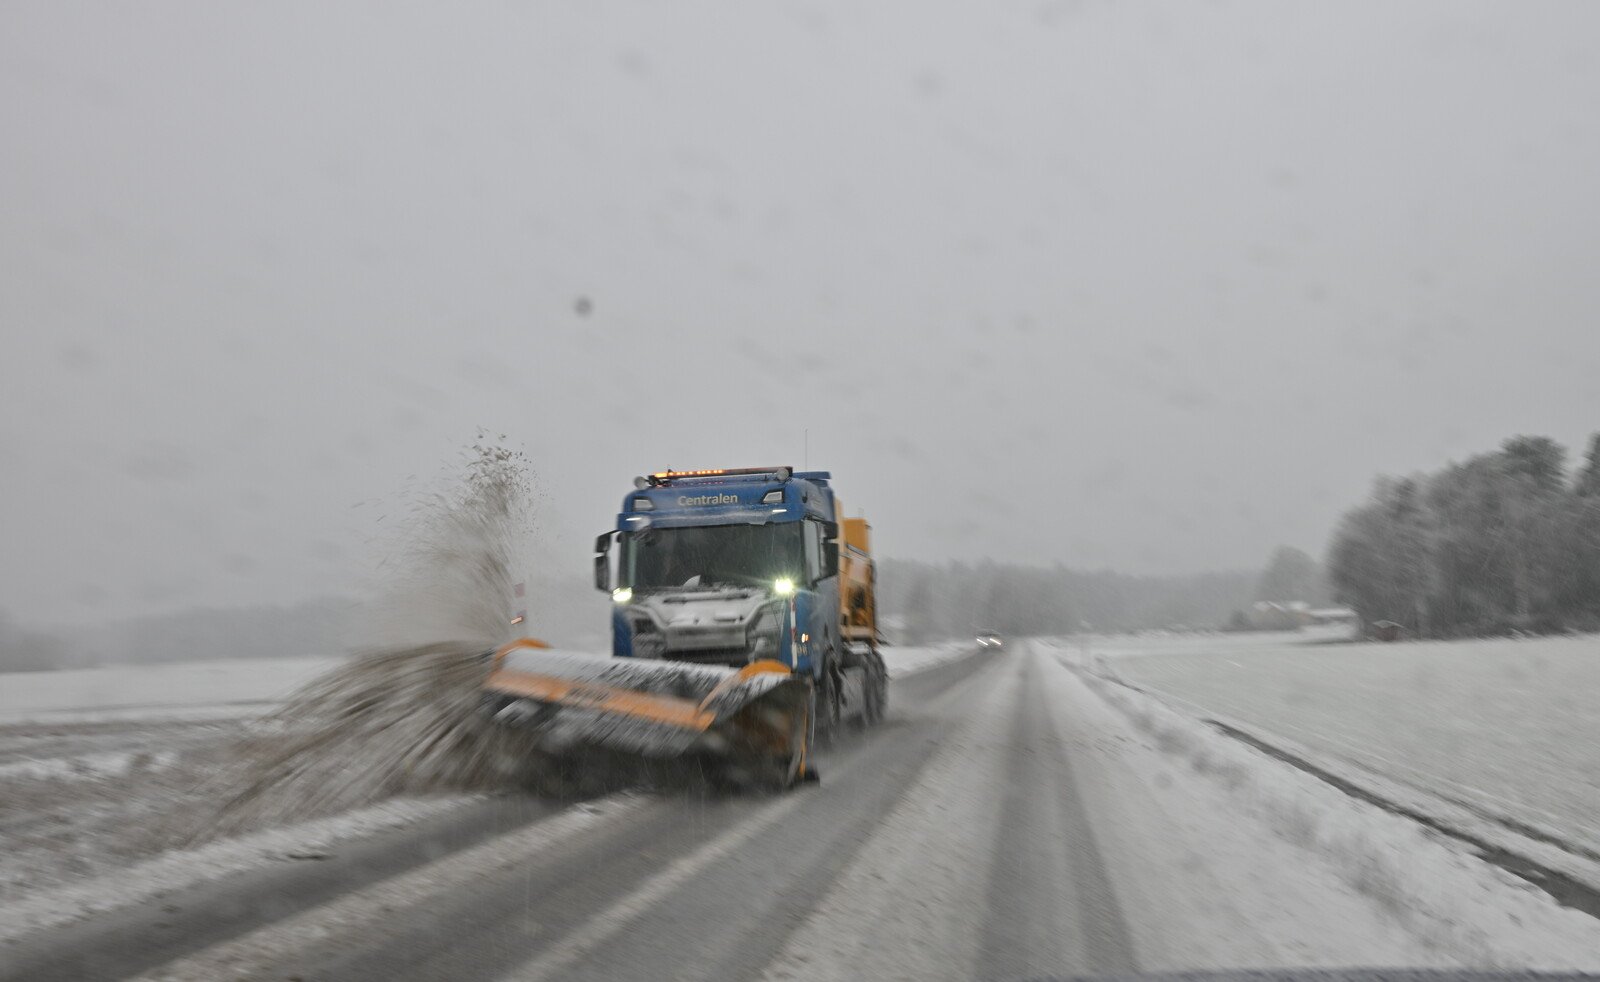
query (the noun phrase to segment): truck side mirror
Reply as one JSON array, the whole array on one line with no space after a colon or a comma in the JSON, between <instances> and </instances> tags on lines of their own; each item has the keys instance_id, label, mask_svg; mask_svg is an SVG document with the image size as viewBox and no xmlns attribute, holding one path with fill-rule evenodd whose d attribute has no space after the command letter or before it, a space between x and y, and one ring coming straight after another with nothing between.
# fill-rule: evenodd
<instances>
[{"instance_id":1,"label":"truck side mirror","mask_svg":"<svg viewBox=\"0 0 1600 982\"><path fill-rule=\"evenodd\" d=\"M594 583L597 590L604 592L610 592L611 586L609 551L614 532L606 532L598 536L595 541L594 574Z\"/></svg>"},{"instance_id":2,"label":"truck side mirror","mask_svg":"<svg viewBox=\"0 0 1600 982\"><path fill-rule=\"evenodd\" d=\"M822 574L823 578L837 574L839 570L839 544L835 541L825 541L822 546L823 552L823 569Z\"/></svg>"}]
</instances>

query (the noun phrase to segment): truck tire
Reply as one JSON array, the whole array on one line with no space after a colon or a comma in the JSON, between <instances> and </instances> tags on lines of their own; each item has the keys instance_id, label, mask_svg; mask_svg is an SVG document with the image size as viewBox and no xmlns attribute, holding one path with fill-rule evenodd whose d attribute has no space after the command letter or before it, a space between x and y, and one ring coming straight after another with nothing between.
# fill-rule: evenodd
<instances>
[{"instance_id":1,"label":"truck tire","mask_svg":"<svg viewBox=\"0 0 1600 982\"><path fill-rule=\"evenodd\" d=\"M850 652L850 666L864 671L860 712L853 712L849 718L851 729L860 732L880 723L885 716L887 697L887 675L882 659L875 650L856 650Z\"/></svg>"},{"instance_id":2,"label":"truck tire","mask_svg":"<svg viewBox=\"0 0 1600 982\"><path fill-rule=\"evenodd\" d=\"M881 665L874 665L869 671L868 682L865 695L864 718L867 725L874 726L881 724L885 716L887 707L887 677Z\"/></svg>"},{"instance_id":3,"label":"truck tire","mask_svg":"<svg viewBox=\"0 0 1600 982\"><path fill-rule=\"evenodd\" d=\"M877 679L875 708L876 714L875 723L883 721L887 715L889 692L889 678L886 665L879 653L874 649L872 653L872 660L876 670L875 674Z\"/></svg>"}]
</instances>

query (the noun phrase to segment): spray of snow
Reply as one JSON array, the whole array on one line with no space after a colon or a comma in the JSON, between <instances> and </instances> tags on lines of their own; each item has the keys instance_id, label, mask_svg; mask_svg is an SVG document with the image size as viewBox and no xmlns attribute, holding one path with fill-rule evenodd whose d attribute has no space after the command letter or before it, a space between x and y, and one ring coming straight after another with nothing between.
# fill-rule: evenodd
<instances>
[{"instance_id":1,"label":"spray of snow","mask_svg":"<svg viewBox=\"0 0 1600 982\"><path fill-rule=\"evenodd\" d=\"M455 490L424 495L416 502L393 550L397 557L384 564L383 598L376 602L357 646L367 650L410 647L422 642L459 642L476 649L493 648L510 638L516 559L525 549L530 526L531 479L524 455L482 439L467 452L464 479Z\"/></svg>"},{"instance_id":2,"label":"spray of snow","mask_svg":"<svg viewBox=\"0 0 1600 982\"><path fill-rule=\"evenodd\" d=\"M390 594L376 606L371 640L354 658L305 686L237 748L238 765L226 775L217 796L222 806L198 837L203 838L358 808L402 794L491 789L526 780L535 755L514 732L490 725L479 712L479 688L488 668L488 653L510 638L514 556L527 526L528 475L522 454L480 441L470 454L463 488L456 493L430 496L415 510L403 561L396 566Z\"/></svg>"}]
</instances>

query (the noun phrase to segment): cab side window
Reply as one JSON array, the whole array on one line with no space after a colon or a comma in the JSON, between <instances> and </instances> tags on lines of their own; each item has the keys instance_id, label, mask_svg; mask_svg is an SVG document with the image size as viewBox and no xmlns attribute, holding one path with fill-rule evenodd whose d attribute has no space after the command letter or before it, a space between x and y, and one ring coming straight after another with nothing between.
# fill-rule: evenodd
<instances>
[{"instance_id":1,"label":"cab side window","mask_svg":"<svg viewBox=\"0 0 1600 982\"><path fill-rule=\"evenodd\" d=\"M806 580L808 584L813 584L824 575L822 568L822 531L820 523L809 519L804 522L804 555Z\"/></svg>"}]
</instances>

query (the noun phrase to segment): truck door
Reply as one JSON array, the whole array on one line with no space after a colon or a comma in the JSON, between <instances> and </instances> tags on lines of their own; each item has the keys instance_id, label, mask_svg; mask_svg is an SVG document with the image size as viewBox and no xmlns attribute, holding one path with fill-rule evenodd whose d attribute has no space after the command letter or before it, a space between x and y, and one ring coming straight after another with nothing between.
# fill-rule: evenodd
<instances>
[{"instance_id":1,"label":"truck door","mask_svg":"<svg viewBox=\"0 0 1600 982\"><path fill-rule=\"evenodd\" d=\"M830 550L827 546L828 526L823 522L809 518L804 521L803 547L804 551L805 581L809 602L804 630L811 639L806 648L814 669L820 671L825 652L835 643L839 613L836 570L829 563Z\"/></svg>"}]
</instances>

